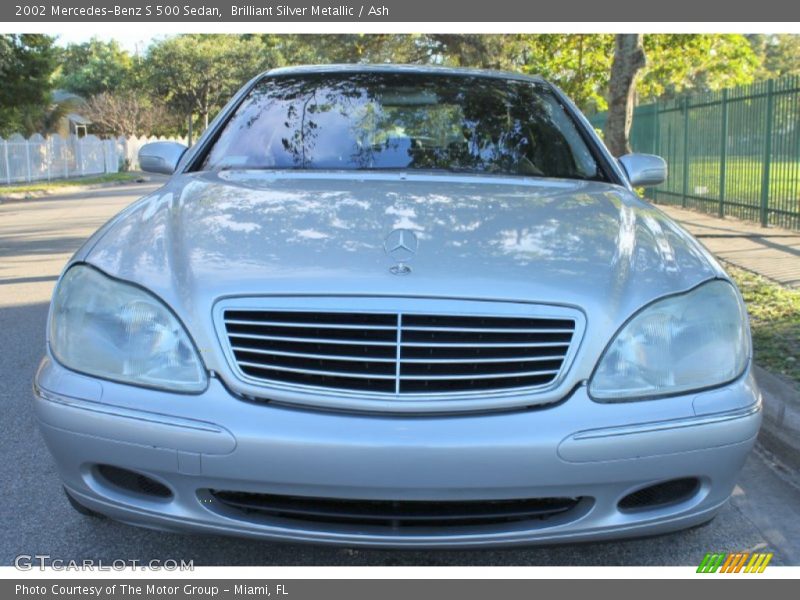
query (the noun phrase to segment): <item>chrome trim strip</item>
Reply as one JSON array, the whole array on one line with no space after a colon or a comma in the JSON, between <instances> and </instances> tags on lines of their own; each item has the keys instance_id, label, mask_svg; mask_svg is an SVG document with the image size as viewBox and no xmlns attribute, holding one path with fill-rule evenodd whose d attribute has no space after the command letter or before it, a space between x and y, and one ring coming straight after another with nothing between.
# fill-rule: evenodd
<instances>
[{"instance_id":1,"label":"chrome trim strip","mask_svg":"<svg viewBox=\"0 0 800 600\"><path fill-rule=\"evenodd\" d=\"M403 314L398 311L397 318L396 347L396 354L395 358L396 362L395 379L395 394L400 397L401 389L401 367L402 345L402 326Z\"/></svg>"},{"instance_id":2,"label":"chrome trim strip","mask_svg":"<svg viewBox=\"0 0 800 600\"><path fill-rule=\"evenodd\" d=\"M190 430L219 434L229 434L224 428L207 422L188 419L146 411L136 410L118 406L79 399L52 392L36 385L33 392L41 399L73 409L99 414L122 419L127 419Z\"/></svg>"},{"instance_id":3,"label":"chrome trim strip","mask_svg":"<svg viewBox=\"0 0 800 600\"><path fill-rule=\"evenodd\" d=\"M762 405L760 400L751 406L733 411L682 419L655 422L636 425L582 431L569 436L574 440L588 440L648 433L667 430L701 426L726 422L751 416L761 411Z\"/></svg>"}]
</instances>

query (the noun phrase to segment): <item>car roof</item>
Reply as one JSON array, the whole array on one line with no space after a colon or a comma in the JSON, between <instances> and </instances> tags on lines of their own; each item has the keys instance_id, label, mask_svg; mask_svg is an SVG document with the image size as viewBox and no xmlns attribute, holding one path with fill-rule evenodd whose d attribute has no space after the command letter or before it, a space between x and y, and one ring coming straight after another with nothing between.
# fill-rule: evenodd
<instances>
[{"instance_id":1,"label":"car roof","mask_svg":"<svg viewBox=\"0 0 800 600\"><path fill-rule=\"evenodd\" d=\"M261 75L267 77L276 76L327 73L400 73L433 74L459 76L473 76L503 79L509 79L542 83L547 83L544 79L537 75L529 75L507 71L469 68L460 68L430 65L400 64L374 64L366 63L364 64L338 64L308 65L274 68Z\"/></svg>"}]
</instances>

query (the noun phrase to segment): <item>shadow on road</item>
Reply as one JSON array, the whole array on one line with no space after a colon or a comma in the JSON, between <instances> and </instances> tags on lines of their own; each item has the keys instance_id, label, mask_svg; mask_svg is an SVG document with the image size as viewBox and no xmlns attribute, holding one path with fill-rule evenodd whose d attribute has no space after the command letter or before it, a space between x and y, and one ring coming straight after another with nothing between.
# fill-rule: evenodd
<instances>
[{"instance_id":1,"label":"shadow on road","mask_svg":"<svg viewBox=\"0 0 800 600\"><path fill-rule=\"evenodd\" d=\"M67 253L71 253L78 249L85 240L85 236L67 236L52 238L24 238L18 239L6 237L0 240L0 256L10 261L19 256L46 255Z\"/></svg>"},{"instance_id":2,"label":"shadow on road","mask_svg":"<svg viewBox=\"0 0 800 600\"><path fill-rule=\"evenodd\" d=\"M58 275L54 275L50 276L37 276L14 278L9 278L5 279L0 276L0 285L14 285L32 283L54 282L58 279Z\"/></svg>"}]
</instances>

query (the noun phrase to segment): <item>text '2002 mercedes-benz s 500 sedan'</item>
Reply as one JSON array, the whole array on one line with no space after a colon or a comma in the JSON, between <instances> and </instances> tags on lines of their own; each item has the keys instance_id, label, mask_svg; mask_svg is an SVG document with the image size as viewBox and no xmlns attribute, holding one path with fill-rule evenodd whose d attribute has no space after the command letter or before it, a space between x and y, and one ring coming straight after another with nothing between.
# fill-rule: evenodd
<instances>
[{"instance_id":1,"label":"text '2002 mercedes-benz s 500 sedan'","mask_svg":"<svg viewBox=\"0 0 800 600\"><path fill-rule=\"evenodd\" d=\"M726 503L761 423L761 400L751 372L751 341L743 299L724 271L694 239L634 192L634 187L658 185L667 175L663 160L646 154L613 159L580 112L556 87L538 78L495 72L387 65L286 68L253 78L226 106L191 150L170 141L145 145L139 157L143 169L172 175L165 186L130 206L95 233L68 263L56 287L49 316L47 350L35 380L35 411L71 502L78 510L148 527L355 546L456 547L564 542L662 533L705 523Z\"/></svg>"}]
</instances>

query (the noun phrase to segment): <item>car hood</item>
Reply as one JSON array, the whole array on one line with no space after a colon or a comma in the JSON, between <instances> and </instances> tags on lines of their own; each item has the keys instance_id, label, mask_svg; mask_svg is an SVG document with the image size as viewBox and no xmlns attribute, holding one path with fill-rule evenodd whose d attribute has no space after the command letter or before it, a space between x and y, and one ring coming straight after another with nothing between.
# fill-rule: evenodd
<instances>
[{"instance_id":1,"label":"car hood","mask_svg":"<svg viewBox=\"0 0 800 600\"><path fill-rule=\"evenodd\" d=\"M583 310L592 329L606 340L635 311L655 298L687 289L723 273L699 244L665 215L624 188L603 183L549 179L430 175L230 171L176 176L165 187L135 204L106 226L86 248L84 260L118 278L138 283L159 295L190 325L205 323L217 298L235 295L347 294L485 299L569 305ZM384 238L398 227L414 231L420 242L409 275L399 276L389 272L395 261L384 251Z\"/></svg>"}]
</instances>

